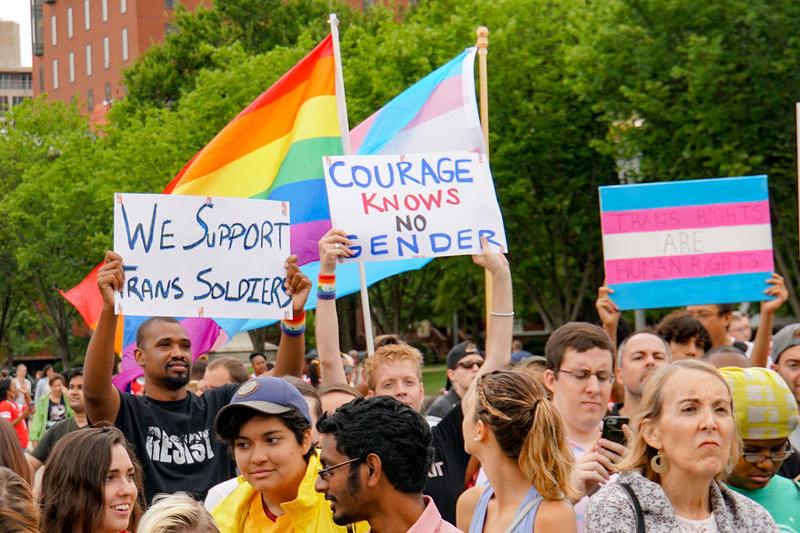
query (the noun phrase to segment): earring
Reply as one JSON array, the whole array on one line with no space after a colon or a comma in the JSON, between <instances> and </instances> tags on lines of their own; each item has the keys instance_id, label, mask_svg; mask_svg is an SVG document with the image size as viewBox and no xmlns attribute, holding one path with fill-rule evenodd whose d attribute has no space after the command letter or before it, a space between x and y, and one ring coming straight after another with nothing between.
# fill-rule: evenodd
<instances>
[{"instance_id":1,"label":"earring","mask_svg":"<svg viewBox=\"0 0 800 533\"><path fill-rule=\"evenodd\" d=\"M668 467L666 458L659 452L653 457L652 457L650 462L651 468L654 472L660 475L664 474L667 471Z\"/></svg>"}]
</instances>

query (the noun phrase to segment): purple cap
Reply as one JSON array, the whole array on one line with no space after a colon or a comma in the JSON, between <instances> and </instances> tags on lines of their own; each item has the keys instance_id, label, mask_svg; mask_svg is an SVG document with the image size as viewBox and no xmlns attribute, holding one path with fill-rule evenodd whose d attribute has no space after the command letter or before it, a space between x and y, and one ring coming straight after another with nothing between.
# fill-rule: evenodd
<instances>
[{"instance_id":1,"label":"purple cap","mask_svg":"<svg viewBox=\"0 0 800 533\"><path fill-rule=\"evenodd\" d=\"M215 419L214 427L217 434L226 439L234 438L240 428L235 426L238 417L234 416L237 412L248 410L267 415L279 415L297 409L311 424L311 419L307 403L299 391L293 385L282 379L268 376L252 378L241 385L237 390L230 403L219 411Z\"/></svg>"}]
</instances>

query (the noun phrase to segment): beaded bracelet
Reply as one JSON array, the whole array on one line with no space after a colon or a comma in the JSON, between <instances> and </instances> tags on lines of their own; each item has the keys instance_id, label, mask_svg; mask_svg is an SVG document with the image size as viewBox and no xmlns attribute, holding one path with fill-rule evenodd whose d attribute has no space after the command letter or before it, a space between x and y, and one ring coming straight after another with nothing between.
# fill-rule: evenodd
<instances>
[{"instance_id":1,"label":"beaded bracelet","mask_svg":"<svg viewBox=\"0 0 800 533\"><path fill-rule=\"evenodd\" d=\"M305 327L306 312L303 311L290 320L281 320L281 331L286 334L293 337L301 335L305 332Z\"/></svg>"},{"instance_id":2,"label":"beaded bracelet","mask_svg":"<svg viewBox=\"0 0 800 533\"><path fill-rule=\"evenodd\" d=\"M318 288L317 295L318 299L327 300L332 300L336 299L335 275L328 275L320 274L318 278Z\"/></svg>"}]
</instances>

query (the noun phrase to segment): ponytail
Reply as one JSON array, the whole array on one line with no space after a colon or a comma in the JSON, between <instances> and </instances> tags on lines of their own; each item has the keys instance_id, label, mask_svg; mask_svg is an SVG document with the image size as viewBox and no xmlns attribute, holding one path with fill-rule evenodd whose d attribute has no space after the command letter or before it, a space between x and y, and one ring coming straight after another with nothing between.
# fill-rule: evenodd
<instances>
[{"instance_id":1,"label":"ponytail","mask_svg":"<svg viewBox=\"0 0 800 533\"><path fill-rule=\"evenodd\" d=\"M519 467L545 500L576 499L577 493L570 483L570 474L574 465L573 455L567 444L561 417L554 405L548 399L537 399L533 407L533 423L523 443L518 460Z\"/></svg>"}]
</instances>

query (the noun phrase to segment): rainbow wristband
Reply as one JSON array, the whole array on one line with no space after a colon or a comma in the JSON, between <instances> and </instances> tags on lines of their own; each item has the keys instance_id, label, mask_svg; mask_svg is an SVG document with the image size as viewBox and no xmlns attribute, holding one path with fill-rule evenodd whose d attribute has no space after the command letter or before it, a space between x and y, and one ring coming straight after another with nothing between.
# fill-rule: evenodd
<instances>
[{"instance_id":1,"label":"rainbow wristband","mask_svg":"<svg viewBox=\"0 0 800 533\"><path fill-rule=\"evenodd\" d=\"M286 334L294 337L302 335L305 331L305 326L306 312L304 311L290 320L281 320L281 331Z\"/></svg>"},{"instance_id":2,"label":"rainbow wristband","mask_svg":"<svg viewBox=\"0 0 800 533\"><path fill-rule=\"evenodd\" d=\"M317 295L318 299L329 300L335 300L336 296L335 275L326 275L320 274L318 278L318 288Z\"/></svg>"}]
</instances>

